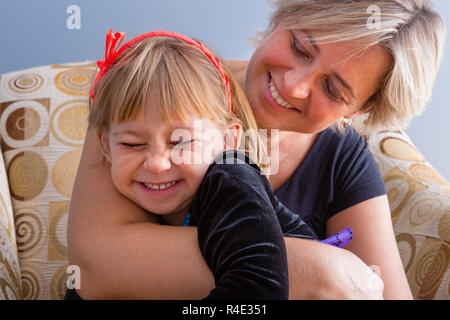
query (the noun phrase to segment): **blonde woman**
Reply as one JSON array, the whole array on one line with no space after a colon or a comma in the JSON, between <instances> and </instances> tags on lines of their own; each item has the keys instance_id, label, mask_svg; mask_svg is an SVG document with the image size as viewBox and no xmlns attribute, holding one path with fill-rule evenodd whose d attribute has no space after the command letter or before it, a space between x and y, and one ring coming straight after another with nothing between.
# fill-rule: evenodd
<instances>
[{"instance_id":1,"label":"blonde woman","mask_svg":"<svg viewBox=\"0 0 450 320\"><path fill-rule=\"evenodd\" d=\"M229 62L230 67L245 90L259 127L281 129L279 142L269 141L270 147L279 149L278 159L271 153L272 163L279 161L279 170L268 179L282 202L293 211L299 213L320 237L332 234L346 227L351 227L356 235L346 251L308 240L285 238L288 257L290 289L289 296L294 299L411 299L411 294L398 252L392 227L388 202L380 175L362 137L349 127L343 129L341 124L353 120L364 134L370 134L383 128L404 126L415 115L421 112L430 96L441 58L445 30L442 20L425 0L396 1L276 0L276 8L267 31L249 62ZM80 265L82 272L82 289L78 291L83 298L105 298L192 299L204 297L214 286L214 280L198 249L196 229L192 227L182 228L157 225L155 219L116 192L107 170L90 168L102 159L91 129L88 133L71 203L68 238L70 263ZM384 285L371 281L376 277L368 266L377 266Z\"/></svg>"}]
</instances>

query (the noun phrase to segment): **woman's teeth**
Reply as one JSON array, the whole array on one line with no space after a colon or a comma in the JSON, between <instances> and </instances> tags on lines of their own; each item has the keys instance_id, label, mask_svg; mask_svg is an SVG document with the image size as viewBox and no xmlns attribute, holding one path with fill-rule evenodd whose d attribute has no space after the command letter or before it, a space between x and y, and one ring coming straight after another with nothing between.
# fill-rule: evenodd
<instances>
[{"instance_id":1,"label":"woman's teeth","mask_svg":"<svg viewBox=\"0 0 450 320\"><path fill-rule=\"evenodd\" d=\"M277 92L273 82L273 78L272 80L271 78L269 86L271 94L271 95L276 102L281 106L287 109L294 109L294 107L290 105L279 96L278 92Z\"/></svg>"},{"instance_id":2,"label":"woman's teeth","mask_svg":"<svg viewBox=\"0 0 450 320\"><path fill-rule=\"evenodd\" d=\"M144 183L145 186L150 189L155 190L163 190L168 188L175 184L178 181L174 181L166 184L157 185Z\"/></svg>"}]
</instances>

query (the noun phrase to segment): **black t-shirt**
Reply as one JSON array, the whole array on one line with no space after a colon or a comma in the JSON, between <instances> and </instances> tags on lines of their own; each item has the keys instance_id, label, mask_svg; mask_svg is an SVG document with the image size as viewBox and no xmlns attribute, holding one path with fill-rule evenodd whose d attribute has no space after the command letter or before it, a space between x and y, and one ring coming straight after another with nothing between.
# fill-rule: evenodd
<instances>
[{"instance_id":1,"label":"black t-shirt","mask_svg":"<svg viewBox=\"0 0 450 320\"><path fill-rule=\"evenodd\" d=\"M386 194L385 186L372 154L368 149L366 140L350 127L342 135L329 129L321 132L303 161L286 183L275 192L281 202L294 212L300 214L320 239L324 239L326 235L326 221L338 212L369 199Z\"/></svg>"}]
</instances>

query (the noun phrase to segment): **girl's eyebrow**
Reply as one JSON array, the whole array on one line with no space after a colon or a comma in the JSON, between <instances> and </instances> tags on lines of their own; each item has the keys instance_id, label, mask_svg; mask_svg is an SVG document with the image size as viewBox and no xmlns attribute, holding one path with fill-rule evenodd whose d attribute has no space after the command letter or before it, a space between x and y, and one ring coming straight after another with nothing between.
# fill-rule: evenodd
<instances>
[{"instance_id":1,"label":"girl's eyebrow","mask_svg":"<svg viewBox=\"0 0 450 320\"><path fill-rule=\"evenodd\" d=\"M190 124L182 122L174 122L169 125L168 128L172 130L175 129L184 129L193 130L195 128L194 124Z\"/></svg>"},{"instance_id":2,"label":"girl's eyebrow","mask_svg":"<svg viewBox=\"0 0 450 320\"><path fill-rule=\"evenodd\" d=\"M142 134L142 132L138 130L130 129L125 129L113 133L113 137L114 135L115 137L122 134L129 134L137 136L141 136Z\"/></svg>"}]
</instances>

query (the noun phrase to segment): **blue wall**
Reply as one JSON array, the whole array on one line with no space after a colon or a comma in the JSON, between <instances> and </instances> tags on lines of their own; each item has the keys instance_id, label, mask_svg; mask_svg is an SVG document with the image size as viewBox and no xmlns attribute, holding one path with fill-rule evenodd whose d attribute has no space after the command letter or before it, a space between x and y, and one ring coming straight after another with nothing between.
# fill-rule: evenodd
<instances>
[{"instance_id":1,"label":"blue wall","mask_svg":"<svg viewBox=\"0 0 450 320\"><path fill-rule=\"evenodd\" d=\"M99 59L103 57L106 31L113 26L115 31L125 31L128 39L147 31L165 29L186 34L205 42L224 57L232 59L249 59L253 50L248 40L256 29L264 29L271 7L263 0L126 0L0 0L0 27L1 33L0 50L1 54L0 73L41 65L68 62ZM79 6L81 10L81 29L67 29L66 22L70 15L65 10L72 4Z\"/></svg>"},{"instance_id":2,"label":"blue wall","mask_svg":"<svg viewBox=\"0 0 450 320\"><path fill-rule=\"evenodd\" d=\"M149 30L166 29L185 34L203 41L225 58L232 59L248 59L254 50L248 40L256 30L264 30L271 9L269 0L105 0L0 0L0 28L1 32L0 47L0 74L7 72L41 65L99 59L103 58L105 33L112 26L118 31L126 31L128 39ZM433 166L441 172L446 179L450 179L450 53L447 45L445 61L440 73L431 102L423 115L414 119L408 131L413 141ZM81 10L81 29L68 29L66 22L70 15L66 10L71 5L78 5ZM434 0L435 6L450 27L450 0Z\"/></svg>"}]
</instances>

